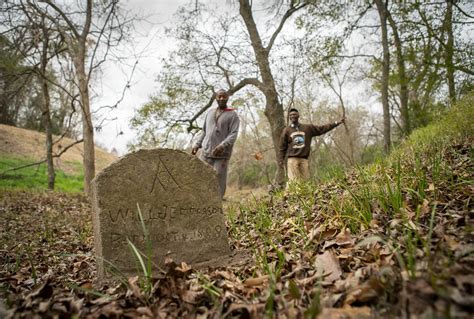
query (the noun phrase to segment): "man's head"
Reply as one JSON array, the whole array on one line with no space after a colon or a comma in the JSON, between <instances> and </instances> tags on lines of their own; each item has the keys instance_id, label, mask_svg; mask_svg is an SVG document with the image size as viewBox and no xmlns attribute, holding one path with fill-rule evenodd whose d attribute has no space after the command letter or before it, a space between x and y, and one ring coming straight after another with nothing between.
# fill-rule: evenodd
<instances>
[{"instance_id":1,"label":"man's head","mask_svg":"<svg viewBox=\"0 0 474 319\"><path fill-rule=\"evenodd\" d=\"M228 93L225 90L221 89L216 92L216 100L218 104L219 108L223 109L226 108L228 99L229 97Z\"/></svg>"},{"instance_id":2,"label":"man's head","mask_svg":"<svg viewBox=\"0 0 474 319\"><path fill-rule=\"evenodd\" d=\"M293 108L291 110L290 108L288 115L289 119L292 124L297 124L299 119L299 113L297 109Z\"/></svg>"}]
</instances>

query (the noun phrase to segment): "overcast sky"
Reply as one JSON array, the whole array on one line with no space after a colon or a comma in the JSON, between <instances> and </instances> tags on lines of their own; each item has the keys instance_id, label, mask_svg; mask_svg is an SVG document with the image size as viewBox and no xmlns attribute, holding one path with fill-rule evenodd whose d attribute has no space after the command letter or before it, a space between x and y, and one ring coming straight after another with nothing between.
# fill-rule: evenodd
<instances>
[{"instance_id":1,"label":"overcast sky","mask_svg":"<svg viewBox=\"0 0 474 319\"><path fill-rule=\"evenodd\" d=\"M181 5L195 6L196 0L124 0L123 4L132 11L148 16L148 20L154 24L141 22L138 26L136 34L133 38L133 49L136 53L145 52L140 59L137 69L134 73L130 89L126 91L124 99L115 110L105 112L103 108L95 120L95 124L102 124L102 130L96 133L96 143L109 151L116 149L121 156L127 153L127 146L135 137L134 132L129 127L129 123L136 109L148 101L150 95L154 94L157 87L156 78L160 71L161 59L168 54L173 44L164 34L164 29L174 25L173 15ZM94 91L98 93L93 99L92 103L94 109L115 104L122 94L123 89L130 74L130 68L124 63L119 64L109 63L104 67L101 79ZM214 8L220 13L230 10L238 10L238 5L227 0L200 0L201 3L205 3ZM261 8L256 8L255 12L260 31L264 30L259 22L259 17L267 21L266 11ZM286 32L291 32L291 26L288 22L279 37ZM363 104L373 104L378 103L372 96L370 100ZM254 4L268 4L265 0ZM357 90L351 90L351 95L357 94ZM359 101L362 99L355 97L352 101ZM323 99L323 95L318 96Z\"/></svg>"},{"instance_id":2,"label":"overcast sky","mask_svg":"<svg viewBox=\"0 0 474 319\"><path fill-rule=\"evenodd\" d=\"M156 79L161 67L161 59L168 54L174 43L164 35L165 28L173 26L176 22L172 17L181 5L196 6L196 0L125 0L121 3L132 11L148 17L147 20L152 23L141 22L137 26L137 33L133 40L133 48L136 53L145 52L140 59L132 80L131 87L126 92L123 100L115 110L105 111L104 106L114 105L122 95L122 91L130 75L130 67L123 63L119 64L108 62L102 70L101 80L97 81L97 87L94 88L97 94L93 99L92 104L94 109L101 109L95 120L95 125L101 124L102 128L95 136L97 144L109 151L116 149L121 156L127 153L127 144L135 138L135 134L129 127L129 123L136 109L148 101L149 96L155 92L157 87ZM228 0L199 0L201 4L205 4L220 14L230 11L238 10L238 4ZM258 24L260 17L267 19L266 10L261 6L267 6L269 2L263 1L254 2L254 13ZM289 28L289 23L286 24L282 34ZM259 27L262 33L265 28Z\"/></svg>"},{"instance_id":3,"label":"overcast sky","mask_svg":"<svg viewBox=\"0 0 474 319\"><path fill-rule=\"evenodd\" d=\"M154 92L157 86L155 80L161 65L159 60L168 53L172 44L164 35L164 28L173 25L173 15L180 5L193 4L194 0L124 0L123 4L132 11L148 16L148 20L154 24L140 23L137 27L137 32L133 39L133 48L136 53L144 52L141 57L137 68L133 76L130 89L126 91L124 99L114 111L101 111L95 121L96 124L102 123L102 130L96 133L96 143L110 151L114 148L122 155L128 151L126 146L134 137L134 132L129 129L129 122L136 109L147 101L149 96ZM119 99L130 75L130 69L126 64L108 63L104 68L98 86L95 90L98 94L93 99L93 105L94 109L105 106L115 104ZM101 121L105 118L110 120ZM224 6L226 1L222 1Z\"/></svg>"}]
</instances>

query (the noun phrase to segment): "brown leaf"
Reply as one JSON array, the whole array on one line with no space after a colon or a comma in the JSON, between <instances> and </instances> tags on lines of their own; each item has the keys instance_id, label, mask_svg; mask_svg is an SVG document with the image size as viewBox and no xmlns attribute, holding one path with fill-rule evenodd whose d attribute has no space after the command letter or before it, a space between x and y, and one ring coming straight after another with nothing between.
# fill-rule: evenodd
<instances>
[{"instance_id":1,"label":"brown leaf","mask_svg":"<svg viewBox=\"0 0 474 319\"><path fill-rule=\"evenodd\" d=\"M182 300L190 304L197 304L200 298L203 296L204 292L202 291L196 291L186 290L180 294Z\"/></svg>"},{"instance_id":2,"label":"brown leaf","mask_svg":"<svg viewBox=\"0 0 474 319\"><path fill-rule=\"evenodd\" d=\"M185 273L186 273L192 270L192 267L188 266L185 262L181 262L181 264L174 269L178 271L180 272Z\"/></svg>"},{"instance_id":3,"label":"brown leaf","mask_svg":"<svg viewBox=\"0 0 474 319\"><path fill-rule=\"evenodd\" d=\"M363 307L354 307L346 306L342 308L324 308L318 318L334 319L345 318L358 319L373 318L370 308L365 306Z\"/></svg>"},{"instance_id":4,"label":"brown leaf","mask_svg":"<svg viewBox=\"0 0 474 319\"><path fill-rule=\"evenodd\" d=\"M75 313L79 313L81 309L84 302L84 299L73 299L71 300L70 301L70 306L71 312Z\"/></svg>"},{"instance_id":5,"label":"brown leaf","mask_svg":"<svg viewBox=\"0 0 474 319\"><path fill-rule=\"evenodd\" d=\"M381 277L374 275L361 285L356 287L349 291L346 298L344 302L345 305L349 305L355 302L365 303L374 300L378 298L383 289L383 285L380 281Z\"/></svg>"},{"instance_id":6,"label":"brown leaf","mask_svg":"<svg viewBox=\"0 0 474 319\"><path fill-rule=\"evenodd\" d=\"M79 287L83 288L81 289L89 290L93 289L93 287L92 283L87 281L87 282L82 283Z\"/></svg>"},{"instance_id":7,"label":"brown leaf","mask_svg":"<svg viewBox=\"0 0 474 319\"><path fill-rule=\"evenodd\" d=\"M143 305L142 307L138 307L136 310L136 312L142 316L151 317L149 318L153 317L153 314L149 307L144 307Z\"/></svg>"},{"instance_id":8,"label":"brown leaf","mask_svg":"<svg viewBox=\"0 0 474 319\"><path fill-rule=\"evenodd\" d=\"M334 294L330 293L326 293L323 297L322 295L321 305L324 307L332 308L335 304L339 302L344 295L344 293L340 293Z\"/></svg>"},{"instance_id":9,"label":"brown leaf","mask_svg":"<svg viewBox=\"0 0 474 319\"><path fill-rule=\"evenodd\" d=\"M57 311L66 314L68 313L68 309L67 308L64 304L60 302L57 302L52 305L51 310Z\"/></svg>"},{"instance_id":10,"label":"brown leaf","mask_svg":"<svg viewBox=\"0 0 474 319\"><path fill-rule=\"evenodd\" d=\"M119 307L116 301L114 301L110 303L101 308L101 311L99 311L107 317L115 317L119 318L123 314L123 310Z\"/></svg>"},{"instance_id":11,"label":"brown leaf","mask_svg":"<svg viewBox=\"0 0 474 319\"><path fill-rule=\"evenodd\" d=\"M316 257L315 266L319 275L324 275L324 281L332 282L340 278L342 274L342 271L339 262L337 258L333 253L329 251L325 251L324 253Z\"/></svg>"},{"instance_id":12,"label":"brown leaf","mask_svg":"<svg viewBox=\"0 0 474 319\"><path fill-rule=\"evenodd\" d=\"M453 251L457 250L460 246L460 242L459 244L453 237L448 235L443 235L444 239L448 245L449 249Z\"/></svg>"},{"instance_id":13,"label":"brown leaf","mask_svg":"<svg viewBox=\"0 0 474 319\"><path fill-rule=\"evenodd\" d=\"M426 199L424 199L422 205L420 212L420 218L424 218L426 216L430 214L430 212L429 201Z\"/></svg>"},{"instance_id":14,"label":"brown leaf","mask_svg":"<svg viewBox=\"0 0 474 319\"><path fill-rule=\"evenodd\" d=\"M451 287L449 294L449 296L452 300L458 304L466 307L470 307L472 309L474 306L474 296L466 294L462 294L457 288L453 288Z\"/></svg>"},{"instance_id":15,"label":"brown leaf","mask_svg":"<svg viewBox=\"0 0 474 319\"><path fill-rule=\"evenodd\" d=\"M307 245L314 240L321 241L323 241L336 235L337 233L337 229L327 229L327 225L319 225L318 227L311 229L306 245Z\"/></svg>"},{"instance_id":16,"label":"brown leaf","mask_svg":"<svg viewBox=\"0 0 474 319\"><path fill-rule=\"evenodd\" d=\"M301 279L300 279L295 280L297 284L301 286L312 285L315 280L318 280L322 278L323 276L317 273L313 275L312 276Z\"/></svg>"},{"instance_id":17,"label":"brown leaf","mask_svg":"<svg viewBox=\"0 0 474 319\"><path fill-rule=\"evenodd\" d=\"M111 298L108 296L102 296L102 297L95 299L89 302L91 303L91 304L99 306L106 304L111 302Z\"/></svg>"},{"instance_id":18,"label":"brown leaf","mask_svg":"<svg viewBox=\"0 0 474 319\"><path fill-rule=\"evenodd\" d=\"M342 231L336 236L336 243L340 246L346 246L348 245L353 246L355 242L355 239L352 238L351 234L349 229L346 229Z\"/></svg>"},{"instance_id":19,"label":"brown leaf","mask_svg":"<svg viewBox=\"0 0 474 319\"><path fill-rule=\"evenodd\" d=\"M268 275L263 276L254 278L249 278L244 281L244 286L249 287L262 285L264 283L268 280Z\"/></svg>"},{"instance_id":20,"label":"brown leaf","mask_svg":"<svg viewBox=\"0 0 474 319\"><path fill-rule=\"evenodd\" d=\"M128 278L128 283L132 293L133 293L134 296L140 300L144 300L144 297L138 284L139 277L137 276L132 277Z\"/></svg>"},{"instance_id":21,"label":"brown leaf","mask_svg":"<svg viewBox=\"0 0 474 319\"><path fill-rule=\"evenodd\" d=\"M47 301L41 302L38 307L38 311L41 313L43 313L47 311L48 311L49 308L51 303L51 300L49 300Z\"/></svg>"},{"instance_id":22,"label":"brown leaf","mask_svg":"<svg viewBox=\"0 0 474 319\"><path fill-rule=\"evenodd\" d=\"M258 161L263 159L264 158L261 152L257 152L255 153L254 154L254 158Z\"/></svg>"}]
</instances>

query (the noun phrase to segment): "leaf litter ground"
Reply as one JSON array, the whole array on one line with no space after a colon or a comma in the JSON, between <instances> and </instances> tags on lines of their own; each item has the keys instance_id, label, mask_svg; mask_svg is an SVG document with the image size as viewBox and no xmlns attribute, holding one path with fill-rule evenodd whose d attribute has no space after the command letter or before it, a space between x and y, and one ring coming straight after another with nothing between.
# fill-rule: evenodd
<instances>
[{"instance_id":1,"label":"leaf litter ground","mask_svg":"<svg viewBox=\"0 0 474 319\"><path fill-rule=\"evenodd\" d=\"M84 196L50 193L12 192L2 191L0 195L0 317L24 318L63 317L74 316L96 318L122 317L247 318L273 317L284 318L355 318L390 317L421 318L471 318L474 308L474 270L473 185L472 144L467 143L447 150L443 155L451 168L451 181L433 184L429 178L422 203L415 203L407 192L402 199L401 214L387 214L380 203L371 203L372 218L356 229L346 219L337 217L337 207L327 199L333 197L343 199L348 193L335 182L309 187L310 200L302 199L297 189L280 196L269 196L250 205L228 205L228 230L232 248L252 252L252 262L245 265L196 270L183 263L179 265L168 259L166 270L147 281L135 276L108 286L97 286L91 222L91 208ZM357 188L355 179L349 173L344 182Z\"/></svg>"}]
</instances>

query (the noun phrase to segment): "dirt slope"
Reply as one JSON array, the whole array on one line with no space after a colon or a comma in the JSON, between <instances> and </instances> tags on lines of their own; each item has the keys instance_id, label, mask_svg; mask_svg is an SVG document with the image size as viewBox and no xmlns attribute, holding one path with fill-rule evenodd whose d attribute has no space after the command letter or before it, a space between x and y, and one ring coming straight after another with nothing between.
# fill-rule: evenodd
<instances>
[{"instance_id":1,"label":"dirt slope","mask_svg":"<svg viewBox=\"0 0 474 319\"><path fill-rule=\"evenodd\" d=\"M33 161L38 161L45 158L45 135L39 132L0 124L0 156L17 157L30 159ZM72 147L58 158L54 159L57 167L68 172L74 172L81 166L83 155L83 144L81 143ZM106 167L117 159L118 157L96 146L95 150L96 162L96 170L99 171ZM53 153L58 153L63 149L74 142L71 138L63 138L60 142L56 143L53 148ZM54 138L55 142L59 138L55 136Z\"/></svg>"}]
</instances>

